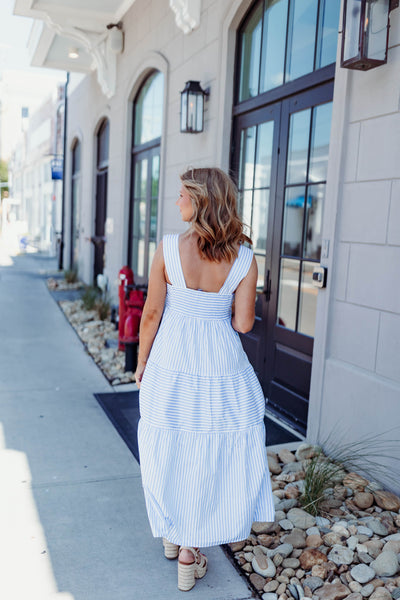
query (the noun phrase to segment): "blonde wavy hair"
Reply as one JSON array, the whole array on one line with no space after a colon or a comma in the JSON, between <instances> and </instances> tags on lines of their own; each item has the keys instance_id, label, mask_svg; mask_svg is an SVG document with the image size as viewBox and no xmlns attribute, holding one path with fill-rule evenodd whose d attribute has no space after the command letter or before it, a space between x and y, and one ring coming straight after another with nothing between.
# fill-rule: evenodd
<instances>
[{"instance_id":1,"label":"blonde wavy hair","mask_svg":"<svg viewBox=\"0 0 400 600\"><path fill-rule=\"evenodd\" d=\"M192 227L199 236L198 243L199 250L202 257L215 262L227 261L231 262L238 254L238 245L246 242L252 244L252 239L243 232L244 225L237 212L237 189L231 178L219 168L194 168L188 170L180 176L183 185L187 191L192 202L194 212L190 222Z\"/></svg>"}]
</instances>

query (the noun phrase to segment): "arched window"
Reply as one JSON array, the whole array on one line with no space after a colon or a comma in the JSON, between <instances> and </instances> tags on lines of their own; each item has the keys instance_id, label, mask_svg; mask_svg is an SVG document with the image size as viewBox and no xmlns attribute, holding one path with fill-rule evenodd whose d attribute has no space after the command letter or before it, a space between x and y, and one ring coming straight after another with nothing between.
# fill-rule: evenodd
<instances>
[{"instance_id":1,"label":"arched window","mask_svg":"<svg viewBox=\"0 0 400 600\"><path fill-rule=\"evenodd\" d=\"M240 65L240 77L238 83L237 98L240 102L259 95L335 62L336 54L340 2L333 0L259 0L252 9L241 29L239 39Z\"/></svg>"},{"instance_id":2,"label":"arched window","mask_svg":"<svg viewBox=\"0 0 400 600\"><path fill-rule=\"evenodd\" d=\"M79 140L75 139L72 146L71 153L72 162L71 179L71 231L70 260L70 268L77 268L78 263L79 241L79 237L80 221L79 217L80 207L80 190L81 168L81 144Z\"/></svg>"},{"instance_id":3,"label":"arched window","mask_svg":"<svg viewBox=\"0 0 400 600\"><path fill-rule=\"evenodd\" d=\"M129 235L128 261L134 272L136 283L146 283L157 242L157 229L160 159L160 150L162 127L163 105L163 74L155 70L145 81L135 99L133 105L132 159L131 164L130 230Z\"/></svg>"}]
</instances>

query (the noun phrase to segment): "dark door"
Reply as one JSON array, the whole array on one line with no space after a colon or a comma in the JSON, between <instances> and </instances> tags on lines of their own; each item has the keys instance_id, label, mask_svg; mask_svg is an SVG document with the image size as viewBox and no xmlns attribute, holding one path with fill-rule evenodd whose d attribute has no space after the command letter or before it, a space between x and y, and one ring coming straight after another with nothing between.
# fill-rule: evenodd
<instances>
[{"instance_id":1,"label":"dark door","mask_svg":"<svg viewBox=\"0 0 400 600\"><path fill-rule=\"evenodd\" d=\"M268 408L303 433L306 429L317 294L317 289L312 284L312 270L319 264L321 251L321 231L330 131L333 82L329 82L250 113L239 116L235 125L236 133L235 169L238 174L239 200L244 221L252 228L253 246L259 269L255 325L251 332L242 337L244 346L261 382L268 401Z\"/></svg>"},{"instance_id":2,"label":"dark door","mask_svg":"<svg viewBox=\"0 0 400 600\"><path fill-rule=\"evenodd\" d=\"M244 347L260 380L264 380L264 350L267 340L265 323L267 322L271 283L273 229L276 191L281 104L277 103L272 106L242 115L237 120L236 161L235 170L238 174L239 208L246 226L250 229L253 242L253 248L258 267L258 274L255 325L250 333L242 337Z\"/></svg>"},{"instance_id":3,"label":"dark door","mask_svg":"<svg viewBox=\"0 0 400 600\"><path fill-rule=\"evenodd\" d=\"M72 151L72 166L71 189L71 235L70 258L70 268L78 269L79 238L80 228L79 213L80 215L80 192L81 150L80 142L77 140L74 145Z\"/></svg>"},{"instance_id":4,"label":"dark door","mask_svg":"<svg viewBox=\"0 0 400 600\"><path fill-rule=\"evenodd\" d=\"M98 173L96 179L96 206L95 229L95 234L92 239L94 243L94 282L96 283L97 274L103 274L105 259L104 260L105 248L105 225L107 209L107 190L108 170L106 169Z\"/></svg>"},{"instance_id":5,"label":"dark door","mask_svg":"<svg viewBox=\"0 0 400 600\"><path fill-rule=\"evenodd\" d=\"M97 136L97 158L96 181L96 195L95 200L96 208L94 228L94 234L91 239L94 245L94 284L96 284L98 275L103 273L105 262L105 251L106 245L105 226L107 215L107 194L108 172L109 146L109 121L104 119L99 129Z\"/></svg>"}]
</instances>

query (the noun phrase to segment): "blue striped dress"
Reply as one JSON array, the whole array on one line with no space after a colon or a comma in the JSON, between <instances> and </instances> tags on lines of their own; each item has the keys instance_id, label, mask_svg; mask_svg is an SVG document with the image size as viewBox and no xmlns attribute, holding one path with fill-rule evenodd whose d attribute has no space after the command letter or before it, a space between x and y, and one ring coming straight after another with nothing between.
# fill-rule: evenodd
<instances>
[{"instance_id":1,"label":"blue striped dress","mask_svg":"<svg viewBox=\"0 0 400 600\"><path fill-rule=\"evenodd\" d=\"M260 385L244 351L238 334L231 326L231 310L233 293L250 268L253 252L242 245L223 286L217 294L186 288L179 254L178 235L166 235L163 241L164 260L169 280L163 316L147 362L140 389L140 416L138 437L143 487L151 529L155 537L163 537L178 545L204 547L242 540L249 535L253 521L274 521L274 508L265 445L264 413L265 401Z\"/></svg>"}]
</instances>

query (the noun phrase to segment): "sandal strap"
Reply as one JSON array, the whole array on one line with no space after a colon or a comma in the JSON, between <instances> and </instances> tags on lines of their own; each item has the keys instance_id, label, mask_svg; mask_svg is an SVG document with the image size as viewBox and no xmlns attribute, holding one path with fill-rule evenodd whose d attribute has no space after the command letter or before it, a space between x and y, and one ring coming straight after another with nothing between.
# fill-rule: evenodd
<instances>
[{"instance_id":1,"label":"sandal strap","mask_svg":"<svg viewBox=\"0 0 400 600\"><path fill-rule=\"evenodd\" d=\"M192 547L181 546L179 551L184 550L189 550L193 555L194 560L195 564L201 567L205 567L204 566L207 561L207 559L205 555L200 552L200 550Z\"/></svg>"}]
</instances>

